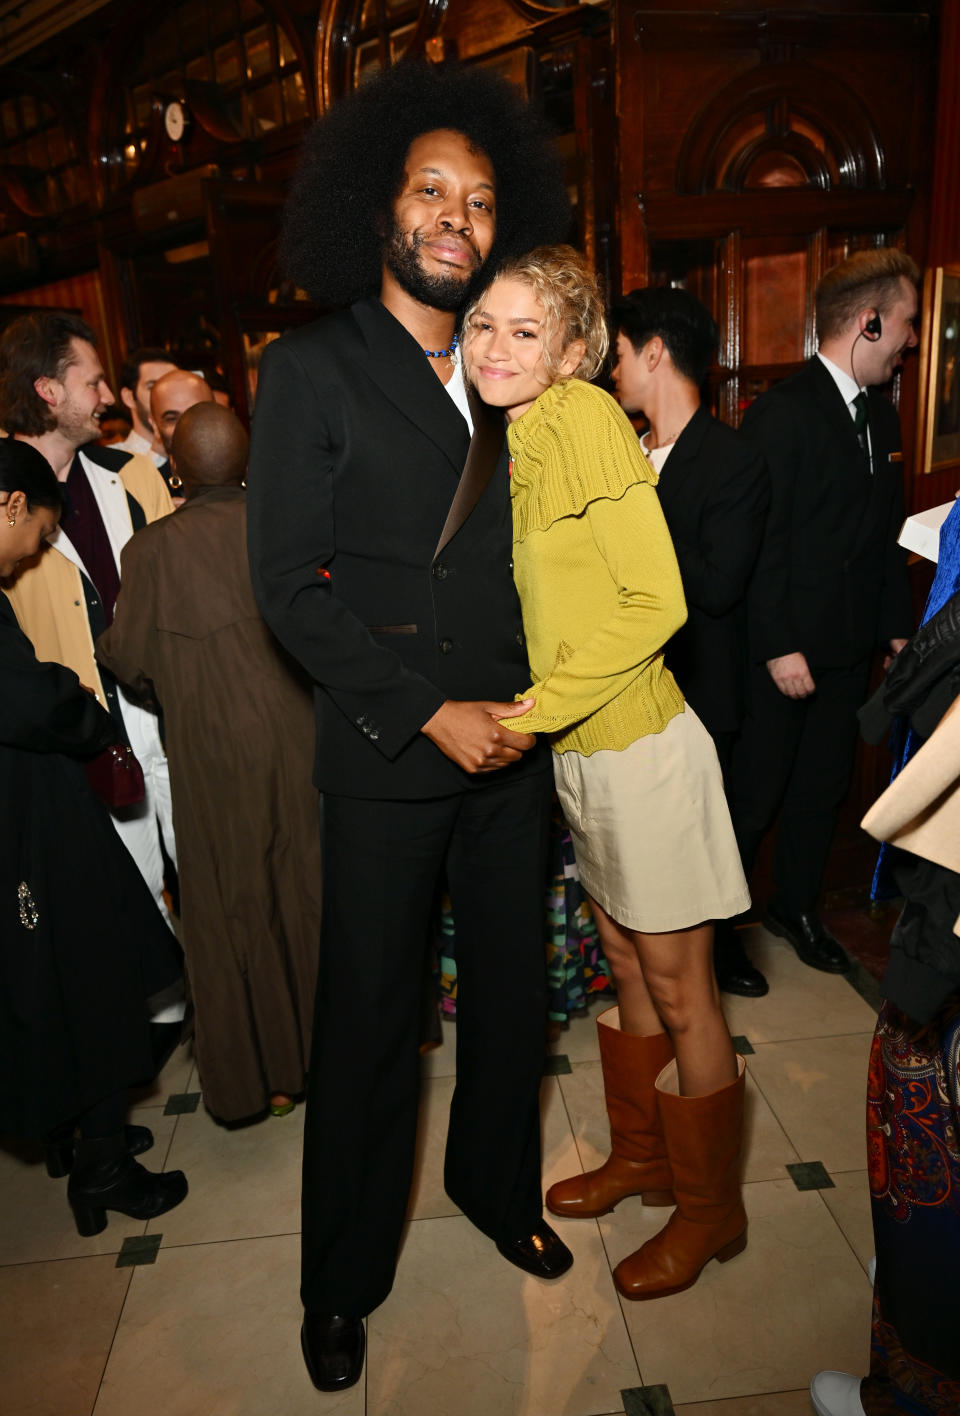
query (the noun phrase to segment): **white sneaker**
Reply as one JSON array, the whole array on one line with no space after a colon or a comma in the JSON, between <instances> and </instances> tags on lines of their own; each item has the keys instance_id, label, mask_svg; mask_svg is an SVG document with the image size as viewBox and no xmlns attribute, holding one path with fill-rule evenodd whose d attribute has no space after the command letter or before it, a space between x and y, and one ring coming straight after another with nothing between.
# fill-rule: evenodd
<instances>
[{"instance_id":1,"label":"white sneaker","mask_svg":"<svg viewBox=\"0 0 960 1416\"><path fill-rule=\"evenodd\" d=\"M810 1394L817 1416L866 1416L865 1410L860 1400L860 1383L861 1379L842 1372L826 1370L819 1373L812 1380L810 1386Z\"/></svg>"}]
</instances>

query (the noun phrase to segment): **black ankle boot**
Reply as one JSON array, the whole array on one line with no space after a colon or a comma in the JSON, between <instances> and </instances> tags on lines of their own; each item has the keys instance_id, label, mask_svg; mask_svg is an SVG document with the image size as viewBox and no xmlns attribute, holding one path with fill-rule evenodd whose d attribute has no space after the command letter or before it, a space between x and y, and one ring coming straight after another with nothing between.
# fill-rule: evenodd
<instances>
[{"instance_id":1,"label":"black ankle boot","mask_svg":"<svg viewBox=\"0 0 960 1416\"><path fill-rule=\"evenodd\" d=\"M76 1144L73 1125L59 1128L47 1137L44 1143L44 1154L47 1172L50 1178L61 1178L70 1173L74 1165ZM148 1151L154 1144L153 1133L146 1127L129 1124L124 1127L124 1145L129 1155L137 1155Z\"/></svg>"},{"instance_id":2,"label":"black ankle boot","mask_svg":"<svg viewBox=\"0 0 960 1416\"><path fill-rule=\"evenodd\" d=\"M182 1171L159 1174L150 1173L137 1163L124 1148L122 1131L115 1137L93 1140L81 1140L77 1147L77 1157L68 1185L68 1197L80 1236L90 1237L103 1231L107 1224L106 1210L114 1210L140 1220L152 1219L170 1210L183 1200L189 1188Z\"/></svg>"}]
</instances>

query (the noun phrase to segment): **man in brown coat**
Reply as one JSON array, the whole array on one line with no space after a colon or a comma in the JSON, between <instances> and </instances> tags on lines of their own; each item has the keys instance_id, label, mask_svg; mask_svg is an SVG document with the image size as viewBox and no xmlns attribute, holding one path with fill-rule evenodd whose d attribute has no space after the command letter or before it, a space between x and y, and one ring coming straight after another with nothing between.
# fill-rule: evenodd
<instances>
[{"instance_id":1,"label":"man in brown coat","mask_svg":"<svg viewBox=\"0 0 960 1416\"><path fill-rule=\"evenodd\" d=\"M163 714L182 867L180 873L183 940L196 1014L196 1051L206 1106L221 1120L235 1120L283 1104L305 1087L319 936L321 880L319 824L310 776L313 748L313 716L309 694L260 617L251 591L246 551L246 434L233 413L210 401L184 411L173 436L173 454L188 500L176 514L134 536L122 555L123 589L112 628L97 642L98 659L138 694L157 703Z\"/></svg>"}]
</instances>

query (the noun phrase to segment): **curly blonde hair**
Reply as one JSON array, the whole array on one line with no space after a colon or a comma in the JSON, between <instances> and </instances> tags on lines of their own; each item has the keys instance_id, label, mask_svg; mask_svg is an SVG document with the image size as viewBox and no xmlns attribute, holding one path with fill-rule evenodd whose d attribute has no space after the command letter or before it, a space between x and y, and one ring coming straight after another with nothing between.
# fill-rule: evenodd
<instances>
[{"instance_id":1,"label":"curly blonde hair","mask_svg":"<svg viewBox=\"0 0 960 1416\"><path fill-rule=\"evenodd\" d=\"M602 369L609 347L609 338L603 301L597 278L581 255L568 244L539 246L527 255L508 260L499 267L494 278L466 310L463 322L463 344L468 347L472 336L474 318L483 305L494 282L501 279L517 280L531 288L544 309L541 338L544 363L552 379L560 378L560 368L565 350L578 339L585 343L585 351L577 367L568 377L590 380Z\"/></svg>"}]
</instances>

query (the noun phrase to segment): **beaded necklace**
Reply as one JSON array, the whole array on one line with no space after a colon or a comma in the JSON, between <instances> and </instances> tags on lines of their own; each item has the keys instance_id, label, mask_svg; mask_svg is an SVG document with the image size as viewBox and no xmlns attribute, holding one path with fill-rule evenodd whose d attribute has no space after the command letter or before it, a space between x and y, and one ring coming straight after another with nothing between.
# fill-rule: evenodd
<instances>
[{"instance_id":1,"label":"beaded necklace","mask_svg":"<svg viewBox=\"0 0 960 1416\"><path fill-rule=\"evenodd\" d=\"M459 337L455 334L452 339L449 348L437 350L424 349L423 352L427 358L453 358L456 352L459 342Z\"/></svg>"}]
</instances>

